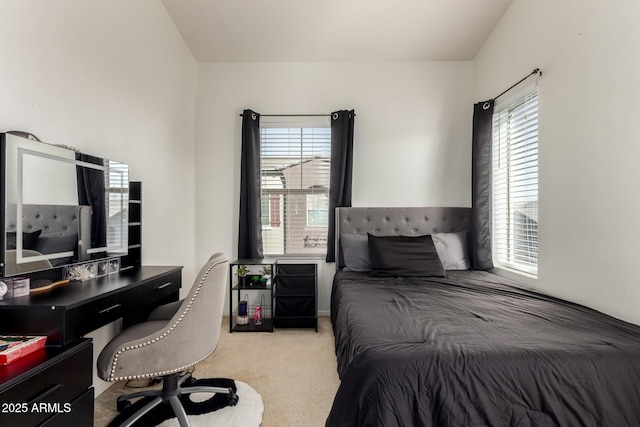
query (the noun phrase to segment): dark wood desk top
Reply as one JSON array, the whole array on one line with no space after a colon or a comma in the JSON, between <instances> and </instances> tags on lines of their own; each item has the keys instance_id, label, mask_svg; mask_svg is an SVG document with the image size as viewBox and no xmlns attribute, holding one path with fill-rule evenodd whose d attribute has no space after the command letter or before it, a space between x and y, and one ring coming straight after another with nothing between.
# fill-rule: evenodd
<instances>
[{"instance_id":1,"label":"dark wood desk top","mask_svg":"<svg viewBox=\"0 0 640 427\"><path fill-rule=\"evenodd\" d=\"M34 308L39 306L72 308L89 303L100 298L104 298L131 288L143 285L152 280L156 280L159 276L182 270L180 266L142 266L137 268L118 273L84 281L75 281L43 293L14 298L6 301L0 301L0 317L3 307L29 307Z\"/></svg>"},{"instance_id":2,"label":"dark wood desk top","mask_svg":"<svg viewBox=\"0 0 640 427\"><path fill-rule=\"evenodd\" d=\"M23 335L47 335L47 345L65 345L73 342L88 333L117 319L123 318L123 328L145 320L151 310L159 305L178 300L181 283L181 266L142 266L115 274L84 281L75 281L48 291L0 302L0 333Z\"/></svg>"}]
</instances>

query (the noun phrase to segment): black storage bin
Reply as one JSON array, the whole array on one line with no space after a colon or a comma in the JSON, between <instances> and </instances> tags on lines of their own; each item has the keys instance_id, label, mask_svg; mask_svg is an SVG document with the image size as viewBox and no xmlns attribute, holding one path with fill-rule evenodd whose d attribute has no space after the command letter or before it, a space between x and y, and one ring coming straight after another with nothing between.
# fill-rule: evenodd
<instances>
[{"instance_id":1,"label":"black storage bin","mask_svg":"<svg viewBox=\"0 0 640 427\"><path fill-rule=\"evenodd\" d=\"M298 277L284 276L278 276L276 280L276 296L293 296L298 295L315 296L315 291L316 281L315 276L302 276Z\"/></svg>"},{"instance_id":2,"label":"black storage bin","mask_svg":"<svg viewBox=\"0 0 640 427\"><path fill-rule=\"evenodd\" d=\"M316 318L291 318L276 317L274 320L274 326L281 328L316 328L317 331L317 322Z\"/></svg>"},{"instance_id":3,"label":"black storage bin","mask_svg":"<svg viewBox=\"0 0 640 427\"><path fill-rule=\"evenodd\" d=\"M274 292L275 299L274 326L285 328L315 328L317 333L317 265L313 263L276 263L275 270L275 281Z\"/></svg>"},{"instance_id":4,"label":"black storage bin","mask_svg":"<svg viewBox=\"0 0 640 427\"><path fill-rule=\"evenodd\" d=\"M316 264L277 264L276 269L276 275L315 275L316 271Z\"/></svg>"},{"instance_id":5,"label":"black storage bin","mask_svg":"<svg viewBox=\"0 0 640 427\"><path fill-rule=\"evenodd\" d=\"M315 317L315 300L307 297L281 297L276 299L275 312L275 316L279 318L282 317L297 317L308 316Z\"/></svg>"}]
</instances>

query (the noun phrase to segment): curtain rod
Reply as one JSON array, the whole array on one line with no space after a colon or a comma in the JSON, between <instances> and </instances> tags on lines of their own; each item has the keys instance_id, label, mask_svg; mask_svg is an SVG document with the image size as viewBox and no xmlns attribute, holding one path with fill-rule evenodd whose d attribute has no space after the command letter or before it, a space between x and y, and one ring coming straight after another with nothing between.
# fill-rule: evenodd
<instances>
[{"instance_id":1,"label":"curtain rod","mask_svg":"<svg viewBox=\"0 0 640 427\"><path fill-rule=\"evenodd\" d=\"M542 72L539 68L535 68L532 72L504 91L490 100L484 103L483 107L485 110L489 108L489 103L493 102L503 95L511 90L530 77L537 74L542 77Z\"/></svg>"},{"instance_id":2,"label":"curtain rod","mask_svg":"<svg viewBox=\"0 0 640 427\"><path fill-rule=\"evenodd\" d=\"M330 114L260 114L261 117L329 117L332 115ZM238 116L242 117L244 116L241 112Z\"/></svg>"},{"instance_id":3,"label":"curtain rod","mask_svg":"<svg viewBox=\"0 0 640 427\"><path fill-rule=\"evenodd\" d=\"M327 117L331 116L331 114L260 114L261 117ZM243 117L242 113L238 116Z\"/></svg>"}]
</instances>

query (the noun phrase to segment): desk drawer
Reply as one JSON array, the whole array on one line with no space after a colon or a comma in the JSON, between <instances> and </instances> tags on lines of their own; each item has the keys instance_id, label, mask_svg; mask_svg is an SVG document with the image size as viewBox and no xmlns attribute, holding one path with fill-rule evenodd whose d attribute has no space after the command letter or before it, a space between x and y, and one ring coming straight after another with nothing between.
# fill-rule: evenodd
<instances>
[{"instance_id":1,"label":"desk drawer","mask_svg":"<svg viewBox=\"0 0 640 427\"><path fill-rule=\"evenodd\" d=\"M84 426L93 427L94 403L94 389L90 388L86 392L76 399L70 404L69 410L55 415L39 426L42 427L61 427L76 426L80 427Z\"/></svg>"},{"instance_id":2,"label":"desk drawer","mask_svg":"<svg viewBox=\"0 0 640 427\"><path fill-rule=\"evenodd\" d=\"M91 345L85 345L80 349L74 348L66 352L66 356L42 369L34 368L33 373L3 392L0 399L0 406L13 405L13 409L17 409L16 405L20 405L20 409L24 409L23 414L12 411L2 414L2 425L25 426L37 425L50 418L55 413L64 413L66 404L70 404L91 387L93 354Z\"/></svg>"},{"instance_id":3,"label":"desk drawer","mask_svg":"<svg viewBox=\"0 0 640 427\"><path fill-rule=\"evenodd\" d=\"M66 344L69 340L75 339L101 327L122 317L125 311L125 302L129 295L134 295L135 291L127 291L117 295L100 299L66 311L66 327L64 343Z\"/></svg>"},{"instance_id":4,"label":"desk drawer","mask_svg":"<svg viewBox=\"0 0 640 427\"><path fill-rule=\"evenodd\" d=\"M174 273L160 276L145 284L141 289L141 297L140 301L147 303L150 301L158 301L176 292L178 292L181 286L181 274L179 271Z\"/></svg>"}]
</instances>

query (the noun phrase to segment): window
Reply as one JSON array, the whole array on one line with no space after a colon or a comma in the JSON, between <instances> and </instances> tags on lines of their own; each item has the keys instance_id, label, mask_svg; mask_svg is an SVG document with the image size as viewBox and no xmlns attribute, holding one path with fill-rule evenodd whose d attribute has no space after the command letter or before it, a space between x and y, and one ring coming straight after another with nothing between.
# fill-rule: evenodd
<instances>
[{"instance_id":1,"label":"window","mask_svg":"<svg viewBox=\"0 0 640 427\"><path fill-rule=\"evenodd\" d=\"M268 196L266 197L261 197L261 221L262 227L263 229L267 227L271 226L271 219L270 200Z\"/></svg>"},{"instance_id":2,"label":"window","mask_svg":"<svg viewBox=\"0 0 640 427\"><path fill-rule=\"evenodd\" d=\"M265 255L290 255L325 254L327 249L331 132L328 121L325 125L302 125L275 123L261 123L261 194L263 249Z\"/></svg>"},{"instance_id":3,"label":"window","mask_svg":"<svg viewBox=\"0 0 640 427\"><path fill-rule=\"evenodd\" d=\"M328 228L328 220L329 198L327 193L314 193L312 194L307 194L306 199L307 221L307 227L321 227Z\"/></svg>"},{"instance_id":4,"label":"window","mask_svg":"<svg viewBox=\"0 0 640 427\"><path fill-rule=\"evenodd\" d=\"M126 222L128 213L128 167L124 164L106 159L105 164L107 171L105 174L105 183L107 196L106 201L107 227L107 247L123 248L127 246L127 241Z\"/></svg>"},{"instance_id":5,"label":"window","mask_svg":"<svg viewBox=\"0 0 640 427\"><path fill-rule=\"evenodd\" d=\"M535 91L502 109L497 108L493 117L492 156L493 168L492 172L493 182L492 196L493 240L493 252L496 265L532 274L537 274L538 254L538 96Z\"/></svg>"}]
</instances>

